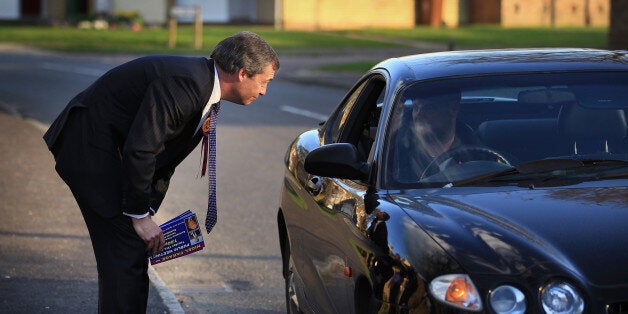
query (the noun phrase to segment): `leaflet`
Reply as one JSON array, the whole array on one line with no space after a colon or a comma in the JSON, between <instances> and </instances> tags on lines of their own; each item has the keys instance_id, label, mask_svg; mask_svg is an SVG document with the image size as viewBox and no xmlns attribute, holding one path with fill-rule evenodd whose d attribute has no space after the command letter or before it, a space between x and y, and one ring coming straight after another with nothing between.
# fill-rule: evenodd
<instances>
[{"instance_id":1,"label":"leaflet","mask_svg":"<svg viewBox=\"0 0 628 314\"><path fill-rule=\"evenodd\" d=\"M159 226L163 231L165 239L165 245L163 251L150 257L150 263L152 265L167 261L199 251L204 248L204 242L196 214L189 210Z\"/></svg>"}]
</instances>

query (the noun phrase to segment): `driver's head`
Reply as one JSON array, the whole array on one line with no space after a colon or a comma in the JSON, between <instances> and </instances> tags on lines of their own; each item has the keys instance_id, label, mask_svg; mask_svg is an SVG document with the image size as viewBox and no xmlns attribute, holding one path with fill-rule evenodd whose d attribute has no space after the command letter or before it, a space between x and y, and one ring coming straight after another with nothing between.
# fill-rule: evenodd
<instances>
[{"instance_id":1,"label":"driver's head","mask_svg":"<svg viewBox=\"0 0 628 314\"><path fill-rule=\"evenodd\" d=\"M427 95L416 98L413 102L413 110L412 114L414 122L414 128L415 134L423 145L437 146L441 146L442 150L448 149L455 135L456 118L461 97L460 91L456 89L440 92L442 93Z\"/></svg>"}]
</instances>

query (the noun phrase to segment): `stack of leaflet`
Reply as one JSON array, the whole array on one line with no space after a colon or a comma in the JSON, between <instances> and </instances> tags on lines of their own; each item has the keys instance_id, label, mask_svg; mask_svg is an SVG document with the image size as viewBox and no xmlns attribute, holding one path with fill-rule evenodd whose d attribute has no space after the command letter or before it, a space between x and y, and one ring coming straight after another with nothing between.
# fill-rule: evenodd
<instances>
[{"instance_id":1,"label":"stack of leaflet","mask_svg":"<svg viewBox=\"0 0 628 314\"><path fill-rule=\"evenodd\" d=\"M151 265L157 264L196 252L202 250L204 246L204 242L196 214L189 210L165 223L160 226L163 231L165 239L165 245L163 251L150 257L150 261Z\"/></svg>"}]
</instances>

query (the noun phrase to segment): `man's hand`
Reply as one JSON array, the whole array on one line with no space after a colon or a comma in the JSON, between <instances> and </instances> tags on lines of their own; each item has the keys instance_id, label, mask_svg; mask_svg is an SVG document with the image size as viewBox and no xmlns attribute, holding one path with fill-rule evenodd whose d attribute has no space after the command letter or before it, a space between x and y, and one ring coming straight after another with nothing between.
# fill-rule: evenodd
<instances>
[{"instance_id":1,"label":"man's hand","mask_svg":"<svg viewBox=\"0 0 628 314\"><path fill-rule=\"evenodd\" d=\"M138 235L146 244L146 251L153 255L162 251L164 246L165 241L162 229L153 221L150 215L139 219L135 218L131 218L135 230Z\"/></svg>"}]
</instances>

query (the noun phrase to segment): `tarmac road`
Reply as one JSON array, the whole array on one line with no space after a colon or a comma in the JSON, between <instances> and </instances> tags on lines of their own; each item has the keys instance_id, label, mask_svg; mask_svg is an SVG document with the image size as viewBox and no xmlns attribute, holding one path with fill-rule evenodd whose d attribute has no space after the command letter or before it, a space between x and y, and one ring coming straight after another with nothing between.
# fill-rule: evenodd
<instances>
[{"instance_id":1,"label":"tarmac road","mask_svg":"<svg viewBox=\"0 0 628 314\"><path fill-rule=\"evenodd\" d=\"M279 247L276 232L276 216L285 150L292 139L302 131L312 128L332 110L359 76L354 73L330 76L310 69L312 65L337 61L356 60L356 55L338 55L333 57L281 57L282 67L266 96L247 108L230 104L223 105L218 124L218 194L219 222L210 236L205 235L206 246L204 250L176 260L156 265L151 270L149 313L285 313L283 283ZM0 47L0 81L6 90L0 90L0 130L0 201L0 312L17 313L92 313L97 311L97 274L88 234L70 191L55 173L53 159L41 138L48 124L76 91L85 86L105 69L132 57L68 56L14 47ZM203 221L207 182L197 178L200 152L198 148L178 167L165 200L155 220L163 222L187 209L197 212ZM50 72L56 70L51 65L84 61L94 67L78 67L96 71L76 74L83 77L78 86L63 91L45 87L56 82L46 82L46 76L36 76L43 80L34 85L26 72L16 70L16 62L8 61L20 57L44 58ZM399 51L385 51L362 56L369 59L400 55ZM43 99L54 99L56 108L34 106ZM19 82L20 78L25 82L8 88L5 82ZM22 92L17 91L25 84L33 84ZM33 65L32 61L24 61L25 65ZM42 70L31 66L30 71Z\"/></svg>"}]
</instances>

